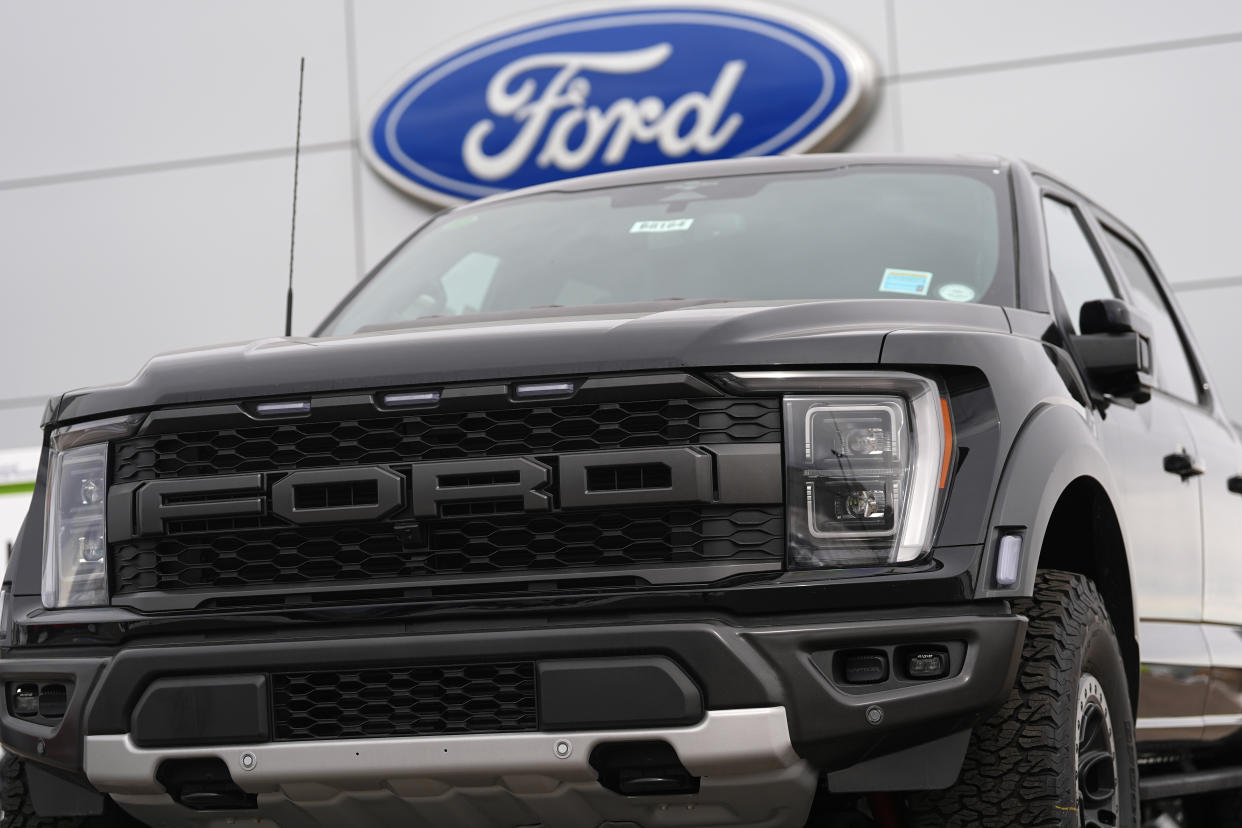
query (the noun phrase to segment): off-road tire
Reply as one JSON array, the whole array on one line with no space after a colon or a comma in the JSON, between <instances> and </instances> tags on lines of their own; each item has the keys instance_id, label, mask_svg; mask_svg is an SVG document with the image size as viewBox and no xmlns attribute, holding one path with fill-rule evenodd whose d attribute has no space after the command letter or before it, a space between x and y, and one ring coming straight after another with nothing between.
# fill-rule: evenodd
<instances>
[{"instance_id":1,"label":"off-road tire","mask_svg":"<svg viewBox=\"0 0 1242 828\"><path fill-rule=\"evenodd\" d=\"M0 828L141 828L141 824L134 820L115 806L111 801L106 801L104 815L88 817L43 817L36 813L28 791L25 775L25 762L19 756L6 752L0 762L0 807L3 811Z\"/></svg>"},{"instance_id":2,"label":"off-road tire","mask_svg":"<svg viewBox=\"0 0 1242 828\"><path fill-rule=\"evenodd\" d=\"M1109 735L1102 722L1110 723L1115 779L1115 826L1138 826L1139 812L1134 726L1123 661L1105 606L1095 586L1083 576L1048 569L1037 574L1032 598L1015 602L1015 610L1029 618L1021 662L1012 692L1002 707L974 729L959 780L948 790L911 793L907 801L907 822L913 828L975 828L1079 828L1084 825L1109 825L1107 814L1083 821L1099 804L1080 812L1079 747L1080 705L1084 710L1081 724L1094 723L1087 746L1094 745ZM1098 783L1107 766L1097 763L1083 777L1094 794L1103 789ZM1083 756L1099 754L1094 747Z\"/></svg>"}]
</instances>

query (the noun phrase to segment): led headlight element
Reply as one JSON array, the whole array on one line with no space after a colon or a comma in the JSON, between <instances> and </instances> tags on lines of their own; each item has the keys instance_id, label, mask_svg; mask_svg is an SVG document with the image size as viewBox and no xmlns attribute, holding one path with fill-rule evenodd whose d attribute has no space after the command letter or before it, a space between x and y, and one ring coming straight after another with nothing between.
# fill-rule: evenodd
<instances>
[{"instance_id":1,"label":"led headlight element","mask_svg":"<svg viewBox=\"0 0 1242 828\"><path fill-rule=\"evenodd\" d=\"M905 482L906 443L904 406L901 400L843 398L837 403L832 398L786 398L786 410L791 418L796 414L803 419L800 494L806 497L807 531L815 538L892 537L895 530L895 520Z\"/></svg>"},{"instance_id":2,"label":"led headlight element","mask_svg":"<svg viewBox=\"0 0 1242 828\"><path fill-rule=\"evenodd\" d=\"M790 565L794 569L869 566L913 562L929 550L942 492L943 469L951 459L950 425L935 384L915 375L856 375L851 379L842 374L815 375L807 371L803 387L862 391L871 393L842 393L829 396L785 396L785 416Z\"/></svg>"},{"instance_id":3,"label":"led headlight element","mask_svg":"<svg viewBox=\"0 0 1242 828\"><path fill-rule=\"evenodd\" d=\"M46 534L42 596L44 605L49 608L107 604L105 500L107 465L107 443L101 443L52 453L46 522Z\"/></svg>"}]
</instances>

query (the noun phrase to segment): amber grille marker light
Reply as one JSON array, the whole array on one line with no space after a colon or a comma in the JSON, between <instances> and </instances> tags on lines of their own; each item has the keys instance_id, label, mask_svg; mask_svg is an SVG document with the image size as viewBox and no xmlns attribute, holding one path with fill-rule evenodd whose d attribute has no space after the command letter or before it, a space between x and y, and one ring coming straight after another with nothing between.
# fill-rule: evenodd
<instances>
[{"instance_id":1,"label":"amber grille marker light","mask_svg":"<svg viewBox=\"0 0 1242 828\"><path fill-rule=\"evenodd\" d=\"M949 406L947 399L941 397L940 402L944 428L944 447L939 488L946 488L953 445L953 436Z\"/></svg>"}]
</instances>

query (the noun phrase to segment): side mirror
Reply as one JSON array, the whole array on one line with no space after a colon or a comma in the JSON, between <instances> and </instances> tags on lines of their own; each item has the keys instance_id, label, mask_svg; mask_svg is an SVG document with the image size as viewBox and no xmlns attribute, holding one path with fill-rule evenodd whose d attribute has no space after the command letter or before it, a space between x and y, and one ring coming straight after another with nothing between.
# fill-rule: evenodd
<instances>
[{"instance_id":1,"label":"side mirror","mask_svg":"<svg viewBox=\"0 0 1242 828\"><path fill-rule=\"evenodd\" d=\"M1080 334L1070 338L1094 389L1101 393L1142 403L1150 399L1152 386L1151 365L1150 325L1123 300L1111 298L1088 301L1082 306L1079 316Z\"/></svg>"}]
</instances>

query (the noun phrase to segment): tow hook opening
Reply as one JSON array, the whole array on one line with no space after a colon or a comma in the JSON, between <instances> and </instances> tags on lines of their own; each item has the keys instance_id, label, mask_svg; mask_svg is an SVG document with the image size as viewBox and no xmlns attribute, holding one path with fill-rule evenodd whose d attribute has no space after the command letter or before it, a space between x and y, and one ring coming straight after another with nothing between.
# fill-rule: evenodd
<instances>
[{"instance_id":1,"label":"tow hook opening","mask_svg":"<svg viewBox=\"0 0 1242 828\"><path fill-rule=\"evenodd\" d=\"M195 810L245 810L257 808L257 796L244 791L234 783L224 761L216 757L192 758L163 760L156 773L157 780L177 803Z\"/></svg>"},{"instance_id":2,"label":"tow hook opening","mask_svg":"<svg viewBox=\"0 0 1242 828\"><path fill-rule=\"evenodd\" d=\"M663 741L602 742L591 751L589 763L597 771L601 785L611 791L627 796L697 794L700 787L700 778L692 775L683 765L672 746Z\"/></svg>"}]
</instances>

